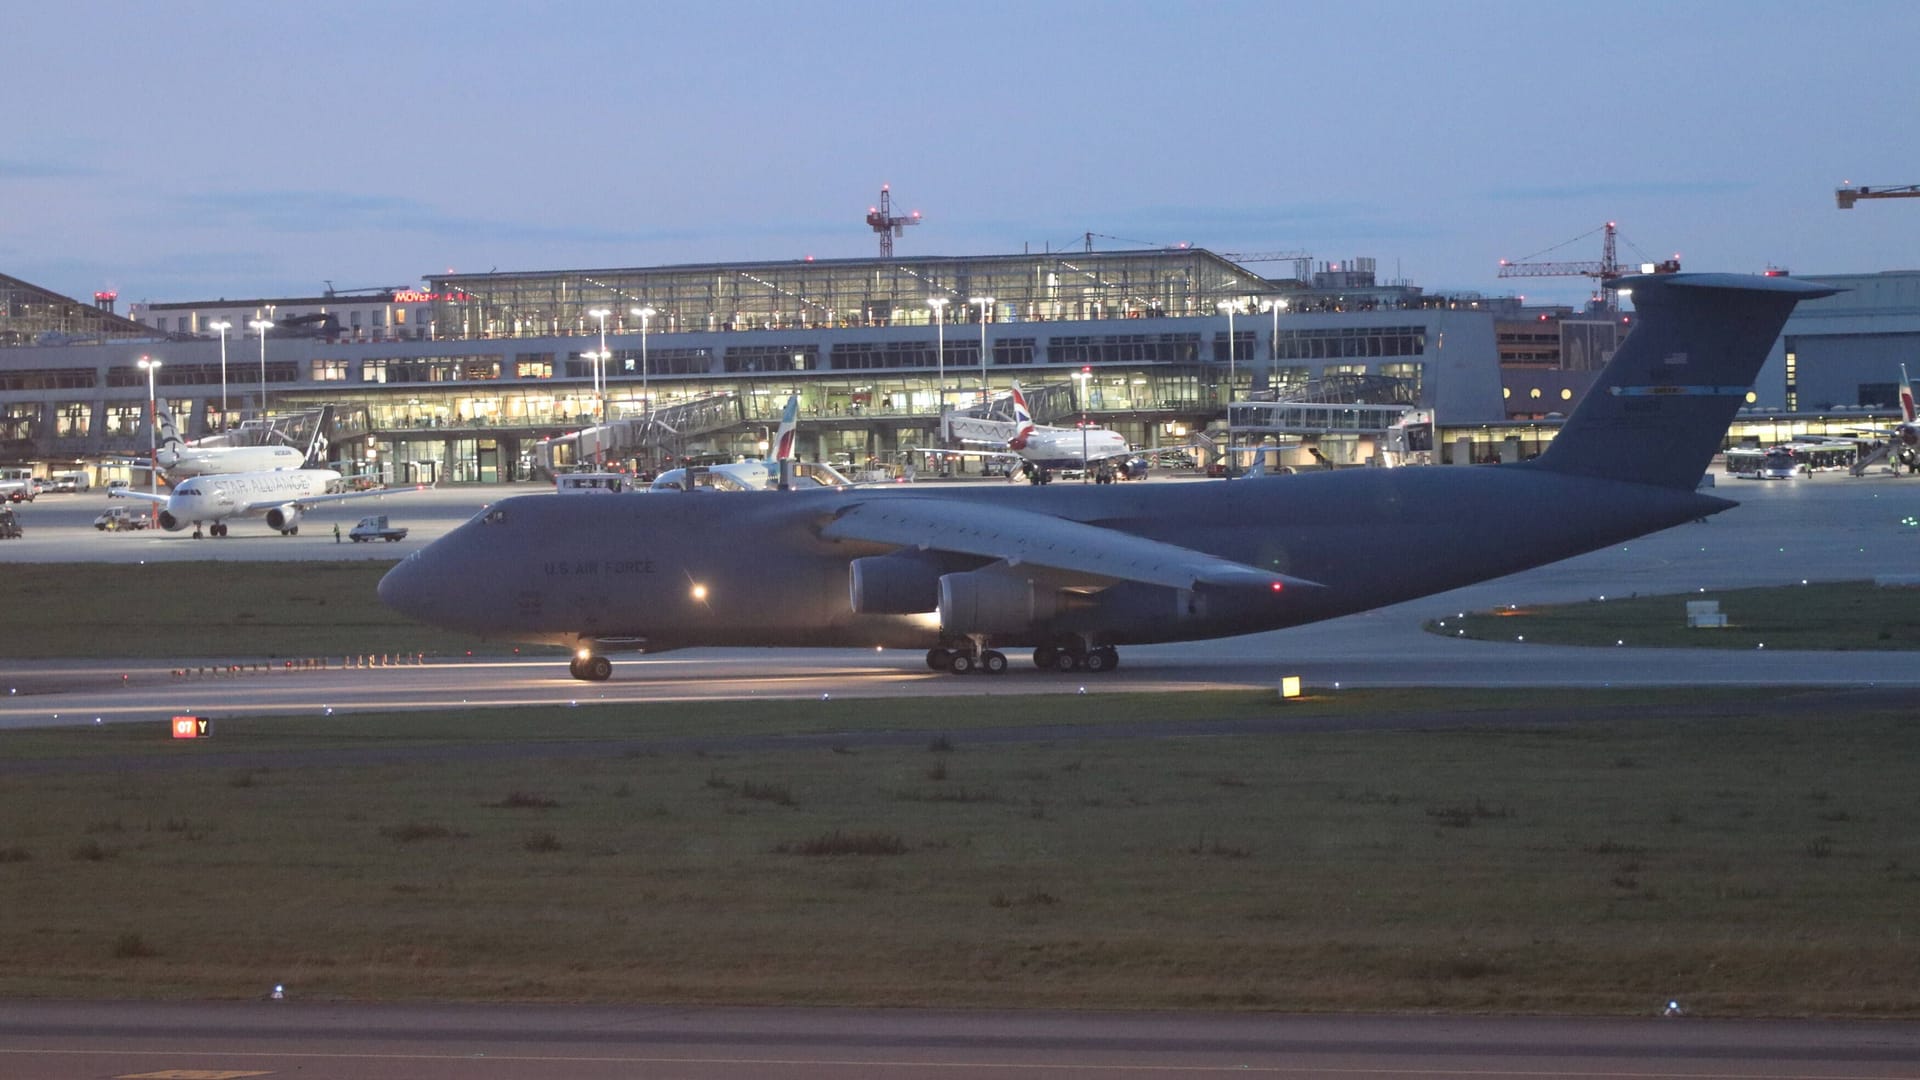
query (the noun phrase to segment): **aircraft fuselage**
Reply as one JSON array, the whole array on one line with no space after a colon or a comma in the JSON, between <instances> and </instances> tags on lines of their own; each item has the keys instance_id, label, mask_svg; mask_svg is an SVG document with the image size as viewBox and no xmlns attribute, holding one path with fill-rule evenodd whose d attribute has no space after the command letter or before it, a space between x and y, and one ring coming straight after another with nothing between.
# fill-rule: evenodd
<instances>
[{"instance_id":1,"label":"aircraft fuselage","mask_svg":"<svg viewBox=\"0 0 1920 1080\"><path fill-rule=\"evenodd\" d=\"M382 600L417 619L491 639L569 644L598 639L632 639L649 647L841 645L931 647L943 638L932 614L857 614L849 590L851 560L893 552L887 545L826 540L818 532L844 506L881 499L970 500L1039 512L1169 543L1317 583L1323 588L1185 590L1125 581L1094 589L1078 586L1024 629L994 633L995 645L1029 645L1077 634L1103 645L1206 639L1283 628L1378 607L1527 569L1718 512L1735 504L1688 491L1546 473L1523 465L1389 470L1133 487L1005 488L757 493L698 492L598 499L528 496L505 500L397 566L381 584ZM993 559L934 553L937 573L975 571Z\"/></svg>"}]
</instances>

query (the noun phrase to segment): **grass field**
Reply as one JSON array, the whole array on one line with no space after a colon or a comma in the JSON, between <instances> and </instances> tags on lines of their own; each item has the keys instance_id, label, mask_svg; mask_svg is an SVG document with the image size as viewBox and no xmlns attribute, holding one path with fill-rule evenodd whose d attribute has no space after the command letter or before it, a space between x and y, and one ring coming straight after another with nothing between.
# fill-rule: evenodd
<instances>
[{"instance_id":1,"label":"grass field","mask_svg":"<svg viewBox=\"0 0 1920 1080\"><path fill-rule=\"evenodd\" d=\"M1696 1014L1920 1014L1920 734L1905 715L1778 714L1791 694L1607 693L1472 696L1470 707L1506 716L1460 730L1039 741L1001 746L970 740L976 702L738 703L226 723L206 746L174 747L124 729L0 735L0 756L116 753L115 768L7 776L0 798L0 994L248 997L281 980L299 997L1301 1009L1419 1009L1646 1013L1676 995ZM141 756L460 740L581 741L585 756L331 766L140 768ZM995 700L996 723L1258 716L1284 708L1264 694ZM593 743L683 732L848 731L847 742L806 749L664 752ZM1367 717L1460 708L1459 695L1348 694L1314 707ZM924 728L907 746L874 747L851 732ZM1535 722L1570 708L1634 716L1555 726Z\"/></svg>"},{"instance_id":2,"label":"grass field","mask_svg":"<svg viewBox=\"0 0 1920 1080\"><path fill-rule=\"evenodd\" d=\"M1845 650L1920 650L1920 589L1879 587L1870 582L1848 582L1701 592L1658 596L1610 597L1575 604L1525 607L1474 613L1428 622L1427 629L1444 635L1511 642L1523 636L1527 643L1608 646ZM1686 602L1716 599L1729 620L1725 628L1689 628L1686 624Z\"/></svg>"},{"instance_id":3,"label":"grass field","mask_svg":"<svg viewBox=\"0 0 1920 1080\"><path fill-rule=\"evenodd\" d=\"M0 660L106 656L134 658L211 657L281 658L374 653L511 653L512 646L489 646L413 623L379 604L375 587L391 563L362 561L264 562L239 561L218 563L82 564L37 564L30 573L0 575L0 611L33 613L30 621L15 622L14 631L0 635Z\"/></svg>"}]
</instances>

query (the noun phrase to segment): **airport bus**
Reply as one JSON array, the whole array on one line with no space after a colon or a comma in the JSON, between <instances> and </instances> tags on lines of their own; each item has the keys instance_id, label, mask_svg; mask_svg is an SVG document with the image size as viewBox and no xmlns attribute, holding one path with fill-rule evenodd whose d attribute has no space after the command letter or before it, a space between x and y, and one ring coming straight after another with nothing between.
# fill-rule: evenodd
<instances>
[{"instance_id":1,"label":"airport bus","mask_svg":"<svg viewBox=\"0 0 1920 1080\"><path fill-rule=\"evenodd\" d=\"M1792 451L1786 446L1767 448L1744 446L1730 449L1725 453L1725 471L1732 476L1750 479L1791 479L1799 473L1800 465Z\"/></svg>"}]
</instances>

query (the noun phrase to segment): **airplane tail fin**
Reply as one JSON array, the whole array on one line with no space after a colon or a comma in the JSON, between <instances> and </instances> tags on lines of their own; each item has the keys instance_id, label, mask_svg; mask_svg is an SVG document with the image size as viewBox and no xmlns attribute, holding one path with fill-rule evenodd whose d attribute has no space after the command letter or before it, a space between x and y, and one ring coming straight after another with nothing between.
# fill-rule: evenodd
<instances>
[{"instance_id":1,"label":"airplane tail fin","mask_svg":"<svg viewBox=\"0 0 1920 1080\"><path fill-rule=\"evenodd\" d=\"M156 457L162 469L168 469L177 463L183 442L179 435L175 421L168 403L165 399L159 399L156 405L154 422L157 424Z\"/></svg>"},{"instance_id":2,"label":"airplane tail fin","mask_svg":"<svg viewBox=\"0 0 1920 1080\"><path fill-rule=\"evenodd\" d=\"M330 432L333 425L334 407L330 404L322 407L316 421L303 467L312 468L323 468L329 465L331 458Z\"/></svg>"},{"instance_id":3,"label":"airplane tail fin","mask_svg":"<svg viewBox=\"0 0 1920 1080\"><path fill-rule=\"evenodd\" d=\"M798 394L796 390L788 399L781 414L781 422L777 432L769 459L775 462L794 459L795 451L798 403Z\"/></svg>"},{"instance_id":4,"label":"airplane tail fin","mask_svg":"<svg viewBox=\"0 0 1920 1080\"><path fill-rule=\"evenodd\" d=\"M1899 386L1899 395L1903 419L1905 423L1912 424L1916 422L1916 402L1905 364L1901 364L1901 378Z\"/></svg>"},{"instance_id":5,"label":"airplane tail fin","mask_svg":"<svg viewBox=\"0 0 1920 1080\"><path fill-rule=\"evenodd\" d=\"M1011 384L1011 395L1016 427L1014 436L1008 441L1008 448L1016 451L1025 448L1034 429L1032 418L1024 395L1016 381Z\"/></svg>"},{"instance_id":6,"label":"airplane tail fin","mask_svg":"<svg viewBox=\"0 0 1920 1080\"><path fill-rule=\"evenodd\" d=\"M1839 292L1834 288L1784 277L1767 278L1725 274L1668 274L1622 278L1617 284L1632 290L1638 323L1534 466L1549 471L1692 490L1705 471L1796 302Z\"/></svg>"}]
</instances>

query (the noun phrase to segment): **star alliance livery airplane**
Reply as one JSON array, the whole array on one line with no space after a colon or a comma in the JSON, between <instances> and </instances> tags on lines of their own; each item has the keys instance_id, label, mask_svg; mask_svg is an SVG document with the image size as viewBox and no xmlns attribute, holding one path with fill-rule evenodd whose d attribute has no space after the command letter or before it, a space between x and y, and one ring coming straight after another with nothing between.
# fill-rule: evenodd
<instances>
[{"instance_id":1,"label":"star alliance livery airplane","mask_svg":"<svg viewBox=\"0 0 1920 1080\"><path fill-rule=\"evenodd\" d=\"M1720 512L1737 504L1694 490L1795 303L1836 291L1796 279L1679 273L1630 278L1637 325L1545 452L1530 462L1503 465L1329 471L1251 480L1117 486L851 489L599 499L507 498L400 563L378 585L384 603L420 621L490 639L567 645L577 650L571 673L589 681L610 677L607 650L732 646L884 646L926 648L929 666L957 673L1005 671L1007 647L1027 647L1043 669L1108 671L1126 644L1208 639L1284 628L1380 607L1533 568Z\"/></svg>"}]
</instances>

